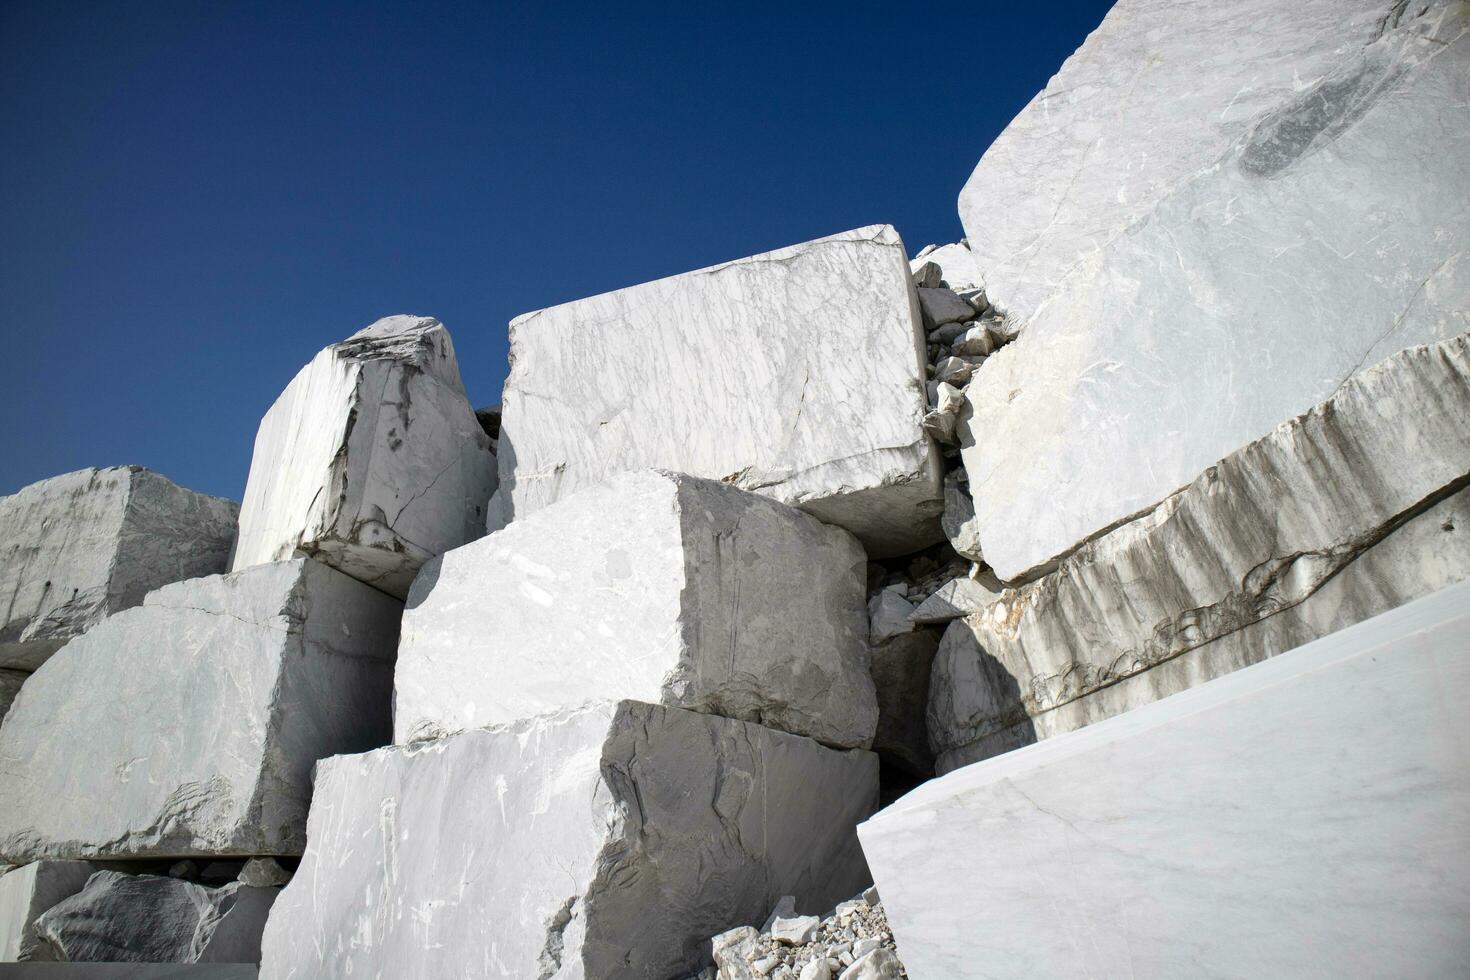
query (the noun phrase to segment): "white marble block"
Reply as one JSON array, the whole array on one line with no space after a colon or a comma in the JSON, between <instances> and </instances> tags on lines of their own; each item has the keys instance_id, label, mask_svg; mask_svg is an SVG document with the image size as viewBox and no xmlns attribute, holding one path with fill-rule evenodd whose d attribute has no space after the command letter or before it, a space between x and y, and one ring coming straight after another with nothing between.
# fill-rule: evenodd
<instances>
[{"instance_id":1,"label":"white marble block","mask_svg":"<svg viewBox=\"0 0 1470 980\"><path fill-rule=\"evenodd\" d=\"M501 487L492 510L491 531L625 469L662 468L717 479L795 506L855 533L874 556L906 553L939 540L940 482L938 453L923 431L925 371L917 300L901 240L890 226L873 226L527 314L510 323L511 370L505 386L499 457Z\"/></svg>"},{"instance_id":2,"label":"white marble block","mask_svg":"<svg viewBox=\"0 0 1470 980\"><path fill-rule=\"evenodd\" d=\"M927 783L858 828L908 975L915 980L967 977L1445 977L1470 975L1470 766L1470 717L1462 708L1470 692L1470 582L1464 582L1266 662L1086 729L964 768Z\"/></svg>"},{"instance_id":3,"label":"white marble block","mask_svg":"<svg viewBox=\"0 0 1470 980\"><path fill-rule=\"evenodd\" d=\"M504 723L594 699L631 698L748 720L843 747L866 747L873 739L877 710L866 650L865 555L853 536L783 504L718 482L654 470L621 473L602 485L581 491L426 565L413 587L405 611L395 678L395 740L401 743L484 725Z\"/></svg>"},{"instance_id":4,"label":"white marble block","mask_svg":"<svg viewBox=\"0 0 1470 980\"><path fill-rule=\"evenodd\" d=\"M419 567L429 558L480 536L497 476L489 440L466 398L449 333L436 319L395 315L378 321L344 341L327 347L299 372L264 417L258 431L240 519L240 540L232 568L236 570L302 555L313 557L401 599Z\"/></svg>"},{"instance_id":5,"label":"white marble block","mask_svg":"<svg viewBox=\"0 0 1470 980\"><path fill-rule=\"evenodd\" d=\"M96 868L88 862L42 860L11 869L0 876L0 962L51 960L55 958L47 946L40 941L33 928L36 919L50 908L81 890Z\"/></svg>"},{"instance_id":6,"label":"white marble block","mask_svg":"<svg viewBox=\"0 0 1470 980\"><path fill-rule=\"evenodd\" d=\"M381 746L390 736L391 675L401 603L314 560L298 559L170 585L148 595L142 606L116 614L64 647L30 677L0 727L0 857L16 862L44 858L299 854L304 845L311 765L324 756Z\"/></svg>"},{"instance_id":7,"label":"white marble block","mask_svg":"<svg viewBox=\"0 0 1470 980\"><path fill-rule=\"evenodd\" d=\"M987 230L971 232L991 300L1027 323L1019 338L986 361L967 388L970 409L959 425L984 560L1006 581L1033 575L1080 543L1160 502L1213 462L1327 397L1349 377L1405 347L1446 338L1470 328L1470 77L1470 45L1462 5L1445 0L1397 7L1383 0L1305 0L1301 3L1125 0L983 160L964 197L967 214ZM997 235L992 220L1017 224ZM1010 258L982 254L1000 247Z\"/></svg>"},{"instance_id":8,"label":"white marble block","mask_svg":"<svg viewBox=\"0 0 1470 980\"><path fill-rule=\"evenodd\" d=\"M760 726L677 709L627 701L598 703L497 728L470 731L437 741L326 760L318 767L306 855L266 925L261 980L322 980L339 977L628 978L685 976L709 956L709 938L733 926L761 922L782 895L792 895L803 912L825 909L864 886L866 872L852 827L876 806L877 759L865 750L840 751Z\"/></svg>"},{"instance_id":9,"label":"white marble block","mask_svg":"<svg viewBox=\"0 0 1470 980\"><path fill-rule=\"evenodd\" d=\"M83 470L40 481L0 500L0 594L6 599L6 611L0 623L0 669L33 670L62 645L113 613L138 604L149 591L174 581L225 571L234 541L238 504L181 488L164 477L136 465Z\"/></svg>"}]
</instances>

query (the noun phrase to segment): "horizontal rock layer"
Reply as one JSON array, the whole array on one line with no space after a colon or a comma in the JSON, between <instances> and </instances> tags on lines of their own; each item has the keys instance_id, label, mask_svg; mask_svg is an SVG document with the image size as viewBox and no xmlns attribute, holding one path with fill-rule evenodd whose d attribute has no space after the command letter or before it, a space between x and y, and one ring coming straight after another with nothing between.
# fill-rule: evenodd
<instances>
[{"instance_id":1,"label":"horizontal rock layer","mask_svg":"<svg viewBox=\"0 0 1470 980\"><path fill-rule=\"evenodd\" d=\"M500 728L471 731L438 741L327 760L319 765L306 856L266 927L261 980L371 976L624 978L685 976L708 957L708 937L734 925L759 921L784 893L796 896L798 909L821 910L861 887L867 875L852 827L876 805L877 764L870 752L829 750L812 741L746 723L624 700L593 705Z\"/></svg>"},{"instance_id":2,"label":"horizontal rock layer","mask_svg":"<svg viewBox=\"0 0 1470 980\"><path fill-rule=\"evenodd\" d=\"M1276 653L1470 575L1470 538L1454 514L1465 505L1453 496L1470 483L1470 338L1462 337L1402 352L1351 379L1328 401L1219 462L1156 510L1082 548L1042 580L1004 593L995 603L949 626L935 662L928 726L937 752L970 749L941 760L941 769L1131 707L1151 689L1160 697L1188 686L1190 676L1207 677ZM1212 643L1306 601L1335 582L1332 594L1315 608L1219 647ZM1114 686L1193 651L1192 663L1123 689ZM1095 701L1055 719L1036 721L1043 714L1095 693Z\"/></svg>"},{"instance_id":3,"label":"horizontal rock layer","mask_svg":"<svg viewBox=\"0 0 1470 980\"><path fill-rule=\"evenodd\" d=\"M920 424L926 409L919 312L902 243L891 226L874 226L527 314L510 323L511 369L505 388L499 451L500 484L491 531L625 469L662 468L720 480L802 508L857 535L873 555L907 553L939 539L939 461Z\"/></svg>"},{"instance_id":4,"label":"horizontal rock layer","mask_svg":"<svg viewBox=\"0 0 1470 980\"><path fill-rule=\"evenodd\" d=\"M147 592L174 581L225 571L234 539L238 505L182 488L162 476L138 466L86 469L40 481L0 500L0 592L7 606L0 624L0 668L33 670L66 642L113 613L140 603Z\"/></svg>"},{"instance_id":5,"label":"horizontal rock layer","mask_svg":"<svg viewBox=\"0 0 1470 980\"><path fill-rule=\"evenodd\" d=\"M142 606L116 614L63 648L31 676L0 727L0 856L17 863L40 857L110 857L297 854L303 849L311 767L318 758L383 745L390 737L391 674L401 603L318 562L301 559L173 584L148 595Z\"/></svg>"},{"instance_id":6,"label":"horizontal rock layer","mask_svg":"<svg viewBox=\"0 0 1470 980\"><path fill-rule=\"evenodd\" d=\"M1038 307L1020 338L985 361L967 390L970 408L959 424L982 553L1002 580L1033 576L1086 540L1156 504L1212 463L1332 394L1347 378L1407 346L1440 340L1470 328L1470 126L1470 14L1462 1L1404 6L1368 33L1384 32L1364 47L1362 3L1149 5L1159 16L1126 21L1153 45L1174 45L1224 19L1255 31L1285 30L1263 46L1234 44L1211 55L1206 72L1193 60L1175 66L1211 86L1230 78L1230 92L1252 102L1265 89L1290 84L1294 89L1257 108L1245 133L1104 246L1081 259ZM1286 22L1310 18L1331 63L1270 66L1296 48ZM1106 142L1068 173L1085 186L1110 157ZM1168 119L1184 85L1159 94L1158 117ZM1096 100L1112 99L1121 89L1097 84ZM1215 79L1221 61L1237 67ZM1096 120L1097 134L1117 132Z\"/></svg>"},{"instance_id":7,"label":"horizontal rock layer","mask_svg":"<svg viewBox=\"0 0 1470 980\"><path fill-rule=\"evenodd\" d=\"M575 494L429 564L414 585L405 613L395 679L395 738L399 743L490 724L502 724L595 699L632 698L752 721L842 747L864 747L872 740L878 714L868 667L863 599L866 565L862 548L851 535L788 506L714 481L655 471L638 471Z\"/></svg>"},{"instance_id":8,"label":"horizontal rock layer","mask_svg":"<svg viewBox=\"0 0 1470 980\"><path fill-rule=\"evenodd\" d=\"M912 977L1121 976L1462 976L1470 970L1464 923L1470 915L1470 772L1464 763L1470 743L1470 718L1461 708L1470 691L1470 582L1464 582L1302 648L1093 727L982 762L925 784L858 828L900 950Z\"/></svg>"},{"instance_id":9,"label":"horizontal rock layer","mask_svg":"<svg viewBox=\"0 0 1470 980\"><path fill-rule=\"evenodd\" d=\"M325 348L295 377L264 417L258 431L240 519L240 539L233 570L307 554L401 599L418 569L427 559L480 536L497 476L489 440L466 399L449 333L436 319L397 315L380 320L344 341Z\"/></svg>"}]
</instances>

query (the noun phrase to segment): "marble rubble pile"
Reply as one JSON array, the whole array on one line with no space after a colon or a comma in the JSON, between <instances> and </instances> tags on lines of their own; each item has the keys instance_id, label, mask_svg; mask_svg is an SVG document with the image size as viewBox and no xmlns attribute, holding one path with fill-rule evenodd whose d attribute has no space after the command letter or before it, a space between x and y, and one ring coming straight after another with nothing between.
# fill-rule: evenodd
<instances>
[{"instance_id":1,"label":"marble rubble pile","mask_svg":"<svg viewBox=\"0 0 1470 980\"><path fill-rule=\"evenodd\" d=\"M870 887L857 897L840 903L826 917L795 915L792 896L783 897L761 931L750 925L731 930L711 939L715 966L704 970L695 980L848 980L902 980L907 977L895 950L894 940L876 889Z\"/></svg>"}]
</instances>

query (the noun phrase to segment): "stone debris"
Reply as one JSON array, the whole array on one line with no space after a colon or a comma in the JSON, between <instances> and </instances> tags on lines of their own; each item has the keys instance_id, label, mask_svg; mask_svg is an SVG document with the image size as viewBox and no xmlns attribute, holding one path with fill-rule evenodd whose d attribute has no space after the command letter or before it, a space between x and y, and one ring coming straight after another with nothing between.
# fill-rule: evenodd
<instances>
[{"instance_id":1,"label":"stone debris","mask_svg":"<svg viewBox=\"0 0 1470 980\"><path fill-rule=\"evenodd\" d=\"M50 948L39 940L33 927L37 917L63 900L79 892L96 869L89 862L44 860L13 868L0 875L0 963L46 960L54 959Z\"/></svg>"},{"instance_id":2,"label":"stone debris","mask_svg":"<svg viewBox=\"0 0 1470 980\"><path fill-rule=\"evenodd\" d=\"M399 744L523 718L596 699L632 698L752 721L840 747L866 747L872 738L878 714L867 664L863 549L852 536L787 505L717 482L657 470L622 473L601 486L585 489L429 564L414 586L404 617L395 681L395 733Z\"/></svg>"},{"instance_id":3,"label":"stone debris","mask_svg":"<svg viewBox=\"0 0 1470 980\"><path fill-rule=\"evenodd\" d=\"M0 669L32 671L57 649L113 613L139 604L147 592L175 581L225 571L234 541L238 504L182 488L161 475L135 465L101 469L85 469L41 481L0 499L0 593L6 597L6 612L0 624Z\"/></svg>"},{"instance_id":4,"label":"stone debris","mask_svg":"<svg viewBox=\"0 0 1470 980\"><path fill-rule=\"evenodd\" d=\"M355 578L402 599L419 567L428 559L483 535L488 500L497 483L490 439L467 401L449 333L436 319L412 316L387 317L319 353L291 382L260 423L240 518L240 539L232 567L234 571L302 555L320 560Z\"/></svg>"},{"instance_id":5,"label":"stone debris","mask_svg":"<svg viewBox=\"0 0 1470 980\"><path fill-rule=\"evenodd\" d=\"M943 381L936 383L934 403L935 407L925 414L923 422L924 430L941 443L957 445L956 425L965 402L962 390L947 382Z\"/></svg>"},{"instance_id":6,"label":"stone debris","mask_svg":"<svg viewBox=\"0 0 1470 980\"><path fill-rule=\"evenodd\" d=\"M918 625L939 625L988 609L1000 596L1003 587L993 576L978 571L948 581L914 609L910 617L911 621Z\"/></svg>"},{"instance_id":7,"label":"stone debris","mask_svg":"<svg viewBox=\"0 0 1470 980\"><path fill-rule=\"evenodd\" d=\"M980 539L980 525L977 520L965 470L959 469L947 473L944 484L944 509L941 521L942 529L951 546L958 554L978 562L984 561Z\"/></svg>"},{"instance_id":8,"label":"stone debris","mask_svg":"<svg viewBox=\"0 0 1470 980\"><path fill-rule=\"evenodd\" d=\"M911 268L916 286L931 287L943 286L964 293L983 289L983 278L967 240L943 246L929 245L919 251L911 262ZM924 270L927 265L937 268L940 279L935 282L932 274Z\"/></svg>"},{"instance_id":9,"label":"stone debris","mask_svg":"<svg viewBox=\"0 0 1470 980\"><path fill-rule=\"evenodd\" d=\"M945 324L952 323L963 323L973 320L979 312L969 303L949 288L929 288L917 287L917 293L925 329L931 331Z\"/></svg>"},{"instance_id":10,"label":"stone debris","mask_svg":"<svg viewBox=\"0 0 1470 980\"><path fill-rule=\"evenodd\" d=\"M911 631L915 628L911 618L915 606L906 598L905 589L900 584L883 588L869 602L868 609L870 621L870 642L879 643Z\"/></svg>"},{"instance_id":11,"label":"stone debris","mask_svg":"<svg viewBox=\"0 0 1470 980\"><path fill-rule=\"evenodd\" d=\"M401 603L314 561L299 559L169 585L148 595L141 606L115 614L63 648L30 678L0 728L0 855L6 859L297 854L303 849L312 764L324 756L374 747L389 741L392 667ZM98 737L58 737L58 732L99 733Z\"/></svg>"},{"instance_id":12,"label":"stone debris","mask_svg":"<svg viewBox=\"0 0 1470 980\"><path fill-rule=\"evenodd\" d=\"M696 980L814 980L899 980L906 977L881 903L874 888L856 898L839 903L827 917L805 916L794 919L777 918L762 931L745 925L716 936L710 941L715 966L704 971Z\"/></svg>"},{"instance_id":13,"label":"stone debris","mask_svg":"<svg viewBox=\"0 0 1470 980\"><path fill-rule=\"evenodd\" d=\"M505 385L499 461L501 484L490 526L492 531L624 470L663 468L730 483L800 508L857 536L872 556L904 554L939 540L940 470L937 453L922 428L924 371L920 317L901 240L893 227L877 225L531 313L510 324L511 371Z\"/></svg>"},{"instance_id":14,"label":"stone debris","mask_svg":"<svg viewBox=\"0 0 1470 980\"><path fill-rule=\"evenodd\" d=\"M246 885L257 887L277 887L289 884L293 873L287 870L274 857L254 857L247 860L238 875L237 880Z\"/></svg>"},{"instance_id":15,"label":"stone debris","mask_svg":"<svg viewBox=\"0 0 1470 980\"><path fill-rule=\"evenodd\" d=\"M260 938L278 889L253 887L236 882L214 889L170 877L103 870L93 873L81 890L51 907L36 919L33 931L50 959L72 962L198 963L215 962L256 963L260 957Z\"/></svg>"},{"instance_id":16,"label":"stone debris","mask_svg":"<svg viewBox=\"0 0 1470 980\"><path fill-rule=\"evenodd\" d=\"M824 907L868 878L852 827L876 807L878 761L870 752L826 749L812 740L702 713L627 701L601 703L429 742L325 760L318 767L306 855L266 927L261 978L344 976L464 976L477 974L488 951L494 951L494 974L507 976L668 977L699 970L708 954L708 937L733 922L759 920L782 894L794 894L797 908Z\"/></svg>"}]
</instances>

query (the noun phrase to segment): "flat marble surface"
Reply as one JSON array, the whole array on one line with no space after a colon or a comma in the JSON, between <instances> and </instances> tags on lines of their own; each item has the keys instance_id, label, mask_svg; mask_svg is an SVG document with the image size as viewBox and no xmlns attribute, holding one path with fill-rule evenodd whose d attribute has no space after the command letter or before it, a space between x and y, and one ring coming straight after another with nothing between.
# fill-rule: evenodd
<instances>
[{"instance_id":1,"label":"flat marble surface","mask_svg":"<svg viewBox=\"0 0 1470 980\"><path fill-rule=\"evenodd\" d=\"M1470 687L1470 582L1464 582L1268 661L1082 730L957 770L915 790L858 828L909 974L915 980L986 976L1209 977L1465 976L1470 960L1470 717L1462 708Z\"/></svg>"}]
</instances>

